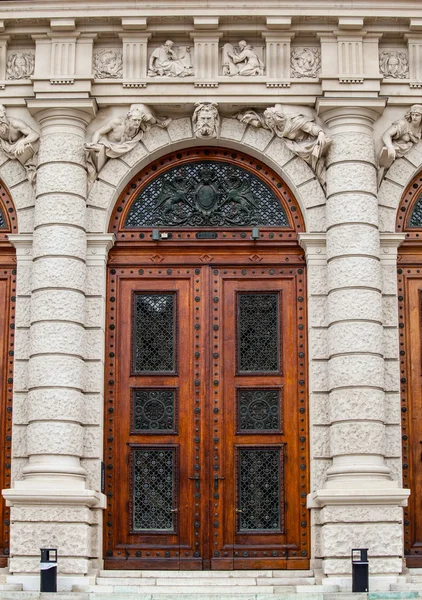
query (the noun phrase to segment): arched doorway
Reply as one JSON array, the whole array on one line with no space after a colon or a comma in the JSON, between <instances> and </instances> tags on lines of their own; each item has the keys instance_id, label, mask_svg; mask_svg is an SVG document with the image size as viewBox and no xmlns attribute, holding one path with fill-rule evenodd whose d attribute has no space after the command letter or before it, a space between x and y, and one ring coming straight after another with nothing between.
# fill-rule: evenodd
<instances>
[{"instance_id":1,"label":"arched doorway","mask_svg":"<svg viewBox=\"0 0 422 600\"><path fill-rule=\"evenodd\" d=\"M107 510L105 521L105 567L119 569L293 569L309 567L309 521L305 503L308 489L306 331L306 288L304 255L295 238L304 225L294 198L284 182L265 164L242 153L219 148L194 148L170 154L147 166L123 191L112 214L110 230L116 234L116 243L109 256L106 364L105 447Z\"/></svg>"},{"instance_id":2,"label":"arched doorway","mask_svg":"<svg viewBox=\"0 0 422 600\"><path fill-rule=\"evenodd\" d=\"M401 397L402 447L403 469L403 486L411 490L408 506L404 512L404 533L406 562L408 567L422 567L422 515L420 506L422 491L422 174L419 174L406 189L399 207L396 225L396 231L405 233L406 237L399 249L398 268L399 334Z\"/></svg>"},{"instance_id":3,"label":"arched doorway","mask_svg":"<svg viewBox=\"0 0 422 600\"><path fill-rule=\"evenodd\" d=\"M15 210L9 193L5 186L0 181L0 342L1 346L0 357L0 489L8 489L11 485L12 430L13 372L16 284L16 264L15 251L8 239L8 233L17 233L17 220ZM1 498L0 505L0 567L6 567L9 554L10 509L5 505L5 501Z\"/></svg>"}]
</instances>

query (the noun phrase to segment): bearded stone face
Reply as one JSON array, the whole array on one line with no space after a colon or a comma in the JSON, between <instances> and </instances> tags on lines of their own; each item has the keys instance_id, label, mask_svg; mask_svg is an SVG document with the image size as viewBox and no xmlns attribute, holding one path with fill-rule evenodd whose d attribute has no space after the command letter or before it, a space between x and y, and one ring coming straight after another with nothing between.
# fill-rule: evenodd
<instances>
[{"instance_id":1,"label":"bearded stone face","mask_svg":"<svg viewBox=\"0 0 422 600\"><path fill-rule=\"evenodd\" d=\"M217 111L212 107L202 107L200 111L198 112L196 120L195 133L197 137L206 138L213 138L217 136Z\"/></svg>"}]
</instances>

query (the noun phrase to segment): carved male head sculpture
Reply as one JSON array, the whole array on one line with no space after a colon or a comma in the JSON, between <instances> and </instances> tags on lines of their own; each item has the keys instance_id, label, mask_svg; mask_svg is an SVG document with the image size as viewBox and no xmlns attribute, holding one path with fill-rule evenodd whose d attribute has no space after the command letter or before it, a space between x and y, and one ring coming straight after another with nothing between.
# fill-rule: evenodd
<instances>
[{"instance_id":1,"label":"carved male head sculpture","mask_svg":"<svg viewBox=\"0 0 422 600\"><path fill-rule=\"evenodd\" d=\"M218 134L219 121L218 104L211 102L206 103L199 103L195 104L195 110L192 119L195 137L205 139L209 139L216 138Z\"/></svg>"},{"instance_id":2,"label":"carved male head sculpture","mask_svg":"<svg viewBox=\"0 0 422 600\"><path fill-rule=\"evenodd\" d=\"M405 117L409 122L418 123L422 126L422 105L418 104L413 104L410 108L408 112L406 113Z\"/></svg>"},{"instance_id":3,"label":"carved male head sculpture","mask_svg":"<svg viewBox=\"0 0 422 600\"><path fill-rule=\"evenodd\" d=\"M283 127L286 121L286 117L284 113L280 104L277 104L273 107L267 108L264 112L264 116L265 122L268 128L272 130L275 128L279 128Z\"/></svg>"}]
</instances>

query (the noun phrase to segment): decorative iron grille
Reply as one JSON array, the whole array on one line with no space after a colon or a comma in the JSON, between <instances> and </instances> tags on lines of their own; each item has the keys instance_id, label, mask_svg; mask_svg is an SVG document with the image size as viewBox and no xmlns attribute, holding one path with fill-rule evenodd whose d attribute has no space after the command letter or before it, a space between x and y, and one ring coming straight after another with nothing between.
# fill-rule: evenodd
<instances>
[{"instance_id":1,"label":"decorative iron grille","mask_svg":"<svg viewBox=\"0 0 422 600\"><path fill-rule=\"evenodd\" d=\"M278 293L253 294L249 293L239 293L238 298L238 372L277 372L279 368L279 346Z\"/></svg>"},{"instance_id":2,"label":"decorative iron grille","mask_svg":"<svg viewBox=\"0 0 422 600\"><path fill-rule=\"evenodd\" d=\"M7 223L2 210L1 211L1 207L0 210L0 229L8 228L7 227Z\"/></svg>"},{"instance_id":3,"label":"decorative iron grille","mask_svg":"<svg viewBox=\"0 0 422 600\"><path fill-rule=\"evenodd\" d=\"M175 334L176 318L176 297L174 293L157 294L153 293L136 293L133 328L134 336L133 344L134 364L134 371L138 373L149 372L175 372L176 366Z\"/></svg>"},{"instance_id":4,"label":"decorative iron grille","mask_svg":"<svg viewBox=\"0 0 422 600\"><path fill-rule=\"evenodd\" d=\"M408 226L411 227L418 228L422 227L422 194L421 194L416 201L412 211Z\"/></svg>"},{"instance_id":5,"label":"decorative iron grille","mask_svg":"<svg viewBox=\"0 0 422 600\"><path fill-rule=\"evenodd\" d=\"M175 532L175 512L173 511L175 503L176 452L174 448L150 448L146 449L133 449L133 531L152 531Z\"/></svg>"},{"instance_id":6,"label":"decorative iron grille","mask_svg":"<svg viewBox=\"0 0 422 600\"><path fill-rule=\"evenodd\" d=\"M147 433L171 433L175 431L175 413L176 403L175 401L176 393L174 389L135 389L133 392L133 422L132 427L134 433L138 432Z\"/></svg>"},{"instance_id":7,"label":"decorative iron grille","mask_svg":"<svg viewBox=\"0 0 422 600\"><path fill-rule=\"evenodd\" d=\"M237 429L239 433L258 432L262 433L267 432L280 432L280 394L278 390L258 389L239 389L237 396L238 409L237 407L238 423Z\"/></svg>"},{"instance_id":8,"label":"decorative iron grille","mask_svg":"<svg viewBox=\"0 0 422 600\"><path fill-rule=\"evenodd\" d=\"M238 502L240 511L238 515L238 532L257 531L271 531L278 532L282 531L281 506L281 488L282 484L281 453L281 448L267 448L263 449L249 448L240 448L238 452Z\"/></svg>"},{"instance_id":9,"label":"decorative iron grille","mask_svg":"<svg viewBox=\"0 0 422 600\"><path fill-rule=\"evenodd\" d=\"M285 211L273 191L258 177L246 170L229 162L210 161L193 162L170 169L159 175L140 192L133 202L125 221L125 228L135 228L164 226L168 227L177 226L189 227L208 226L271 226L288 227L289 223Z\"/></svg>"}]
</instances>

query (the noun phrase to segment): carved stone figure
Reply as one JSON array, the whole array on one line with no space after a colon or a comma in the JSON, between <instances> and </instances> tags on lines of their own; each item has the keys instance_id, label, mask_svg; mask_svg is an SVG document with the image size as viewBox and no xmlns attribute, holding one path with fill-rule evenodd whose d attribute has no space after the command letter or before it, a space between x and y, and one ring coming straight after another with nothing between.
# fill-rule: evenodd
<instances>
[{"instance_id":1,"label":"carved stone figure","mask_svg":"<svg viewBox=\"0 0 422 600\"><path fill-rule=\"evenodd\" d=\"M173 49L174 44L171 40L167 40L163 45L153 51L150 58L148 76L152 77L157 76L182 77L193 75L193 70L189 46L183 46Z\"/></svg>"},{"instance_id":2,"label":"carved stone figure","mask_svg":"<svg viewBox=\"0 0 422 600\"><path fill-rule=\"evenodd\" d=\"M33 53L29 52L14 52L8 58L6 68L6 73L7 79L12 80L28 79L34 72L35 59Z\"/></svg>"},{"instance_id":3,"label":"carved stone figure","mask_svg":"<svg viewBox=\"0 0 422 600\"><path fill-rule=\"evenodd\" d=\"M204 102L202 103L196 103L194 112L192 118L193 128L195 137L203 139L209 139L216 138L218 135L219 124L220 120L218 110L218 104L213 102Z\"/></svg>"},{"instance_id":4,"label":"carved stone figure","mask_svg":"<svg viewBox=\"0 0 422 600\"><path fill-rule=\"evenodd\" d=\"M291 57L291 76L294 78L306 78L304 77L314 78L318 77L321 66L321 54L319 48L313 47L297 47L292 50Z\"/></svg>"},{"instance_id":5,"label":"carved stone figure","mask_svg":"<svg viewBox=\"0 0 422 600\"><path fill-rule=\"evenodd\" d=\"M301 114L289 116L285 115L280 104L277 104L273 107L268 108L262 113L251 110L244 110L236 116L240 121L248 124L254 127L262 127L271 131L276 135L284 140L287 147L295 154L301 158L314 170L321 185L325 186L325 177L326 173L325 160L325 156L332 141L326 134L322 128L315 123L313 119Z\"/></svg>"},{"instance_id":6,"label":"carved stone figure","mask_svg":"<svg viewBox=\"0 0 422 600\"><path fill-rule=\"evenodd\" d=\"M0 104L0 144L3 151L8 158L17 160L25 167L29 181L35 183L36 167L36 157L38 150L38 146L39 134L23 121L13 117L9 117L4 106Z\"/></svg>"},{"instance_id":7,"label":"carved stone figure","mask_svg":"<svg viewBox=\"0 0 422 600\"><path fill-rule=\"evenodd\" d=\"M115 79L119 79L123 77L123 62L122 51L119 49L115 49L105 48L94 53L93 62L93 66L94 74L97 79L104 79L108 78Z\"/></svg>"},{"instance_id":8,"label":"carved stone figure","mask_svg":"<svg viewBox=\"0 0 422 600\"><path fill-rule=\"evenodd\" d=\"M394 122L386 131L381 138L384 144L381 150L379 157L379 164L380 168L379 177L379 181L381 181L386 171L396 159L404 156L410 151L412 147L420 142L422 138L422 105L416 104L411 106L405 117Z\"/></svg>"},{"instance_id":9,"label":"carved stone figure","mask_svg":"<svg viewBox=\"0 0 422 600\"><path fill-rule=\"evenodd\" d=\"M172 120L156 116L151 108L143 104L133 104L125 117L117 117L111 120L94 132L91 143L86 143L85 146L87 153L88 177L89 182L93 181L98 173L110 158L116 158L125 154L133 149L142 138L143 134L154 126L166 128Z\"/></svg>"},{"instance_id":10,"label":"carved stone figure","mask_svg":"<svg viewBox=\"0 0 422 600\"><path fill-rule=\"evenodd\" d=\"M236 50L231 43L226 43L223 47L223 55L222 59L223 75L227 75L232 76L236 75L245 76L250 76L263 75L265 65L258 55L255 49L244 40L241 40Z\"/></svg>"},{"instance_id":11,"label":"carved stone figure","mask_svg":"<svg viewBox=\"0 0 422 600\"><path fill-rule=\"evenodd\" d=\"M394 78L403 79L409 77L409 67L407 55L404 51L394 50L385 50L381 52L379 60L380 70L384 78Z\"/></svg>"}]
</instances>

